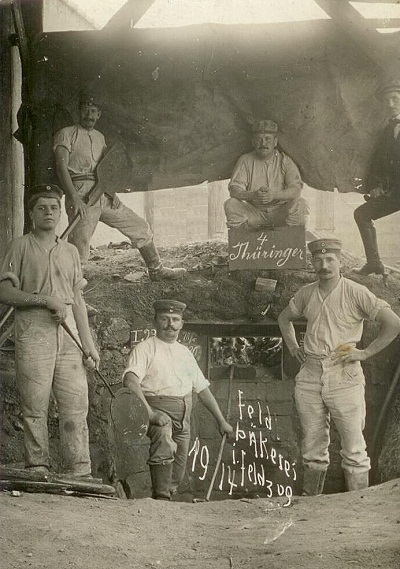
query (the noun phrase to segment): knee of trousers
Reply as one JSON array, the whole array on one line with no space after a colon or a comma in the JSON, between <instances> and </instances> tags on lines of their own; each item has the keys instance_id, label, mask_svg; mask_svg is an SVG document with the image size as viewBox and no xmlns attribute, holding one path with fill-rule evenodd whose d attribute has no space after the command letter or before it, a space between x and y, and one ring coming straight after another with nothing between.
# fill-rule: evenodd
<instances>
[{"instance_id":1,"label":"knee of trousers","mask_svg":"<svg viewBox=\"0 0 400 569\"><path fill-rule=\"evenodd\" d=\"M354 214L354 218L358 226L368 226L373 225L372 220L370 216L367 212L365 208L365 204L362 205L355 209Z\"/></svg>"},{"instance_id":2,"label":"knee of trousers","mask_svg":"<svg viewBox=\"0 0 400 569\"><path fill-rule=\"evenodd\" d=\"M297 212L302 214L303 215L309 215L310 213L310 207L308 202L305 198L301 197L297 198L295 198L289 201L288 208L289 213Z\"/></svg>"},{"instance_id":3,"label":"knee of trousers","mask_svg":"<svg viewBox=\"0 0 400 569\"><path fill-rule=\"evenodd\" d=\"M237 199L238 198L228 198L224 203L224 209L226 214L228 215L230 214L241 213L243 208L242 205L242 201Z\"/></svg>"}]
</instances>

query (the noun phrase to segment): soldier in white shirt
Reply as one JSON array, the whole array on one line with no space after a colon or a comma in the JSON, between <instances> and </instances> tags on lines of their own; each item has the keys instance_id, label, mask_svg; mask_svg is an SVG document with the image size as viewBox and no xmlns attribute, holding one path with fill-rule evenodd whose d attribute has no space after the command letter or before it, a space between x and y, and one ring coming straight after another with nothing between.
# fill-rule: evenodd
<instances>
[{"instance_id":1,"label":"soldier in white shirt","mask_svg":"<svg viewBox=\"0 0 400 569\"><path fill-rule=\"evenodd\" d=\"M186 307L184 303L173 300L159 300L154 303L156 336L150 337L134 347L130 355L127 368L124 373L123 384L135 392L144 403L148 411L150 425L147 433L151 440L149 463L152 482L153 498L169 500L176 491L184 476L190 440L190 418L192 407L192 391L196 392L200 400L215 418L218 424L221 434L233 432L232 428L223 416L217 402L209 389L209 382L204 376L191 352L177 341L179 333L183 326L183 313Z\"/></svg>"},{"instance_id":2,"label":"soldier in white shirt","mask_svg":"<svg viewBox=\"0 0 400 569\"><path fill-rule=\"evenodd\" d=\"M308 244L312 257L312 261L318 280L301 288L280 315L278 321L284 339L292 356L302 364L295 380L295 399L303 433L301 449L304 469L303 494L308 495L322 494L327 469L329 464L329 424L332 417L340 436L342 463L348 490L360 489L368 486L370 463L363 434L365 423L365 382L361 362L383 350L400 333L400 320L387 303L377 297L364 286L341 276L340 271L340 260L341 242L335 239L319 239ZM366 349L360 349L356 347L362 336L363 322L368 319L381 325L381 331ZM296 338L293 321L303 316L307 319L307 325L304 346L300 347Z\"/></svg>"},{"instance_id":3,"label":"soldier in white shirt","mask_svg":"<svg viewBox=\"0 0 400 569\"><path fill-rule=\"evenodd\" d=\"M79 111L79 124L61 129L55 134L53 144L57 174L66 197L65 201L66 209L70 222L79 212L81 219L69 236L69 241L77 247L83 266L88 262L90 248L90 241L99 221L118 230L131 240L132 246L138 249L148 269L150 279L156 281L167 279L174 280L181 278L187 271L183 268L170 268L164 267L154 243L151 229L146 221L121 202L116 194L112 197L104 193L96 204L87 207L84 199L96 182L95 172L98 164L106 152L106 143L103 134L94 128L101 115L100 105L94 96L83 93L80 98Z\"/></svg>"},{"instance_id":4,"label":"soldier in white shirt","mask_svg":"<svg viewBox=\"0 0 400 569\"><path fill-rule=\"evenodd\" d=\"M224 204L228 227L235 227L244 226L251 229L272 226L305 226L309 215L309 204L301 195L303 184L298 167L290 157L277 148L278 142L278 125L269 119L254 123L252 130L252 141L254 150L240 157L235 165L229 185L230 198Z\"/></svg>"}]
</instances>

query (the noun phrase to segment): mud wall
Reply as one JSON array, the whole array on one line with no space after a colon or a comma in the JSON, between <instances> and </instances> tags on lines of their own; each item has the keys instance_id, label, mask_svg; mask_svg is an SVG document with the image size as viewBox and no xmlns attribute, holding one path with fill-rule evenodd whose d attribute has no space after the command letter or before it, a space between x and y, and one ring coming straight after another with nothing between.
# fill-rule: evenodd
<instances>
[{"instance_id":1,"label":"mud wall","mask_svg":"<svg viewBox=\"0 0 400 569\"><path fill-rule=\"evenodd\" d=\"M123 277L141 269L140 261L128 250L107 259L92 261L86 300L99 311L92 325L101 353L101 370L116 392L121 386L121 378L132 343L150 334L152 324L152 304L157 297L179 298L188 304L186 320L209 322L235 322L237 331L245 321L243 336L251 335L248 326L256 325L260 331L267 322L261 314L267 303L271 302L270 319L276 318L291 296L301 285L314 279L312 272L306 271L255 272L239 271L232 273L220 262L226 249L226 244L202 244L162 251L163 257L190 268L186 281L170 283L150 283L145 275L133 283ZM226 444L223 456L225 471L221 492L215 491L212 498L229 496L228 469L233 467L233 460L240 460L244 443L247 447L246 465L257 465L250 473L259 472L259 457L254 457L255 440L269 440L265 447L271 457L272 448L276 450L275 461L267 458L265 478L285 486L288 479L295 494L302 474L299 464L299 426L293 402L293 375L282 374L279 368L270 368L266 374L255 374L249 366L239 366L233 378L231 405L231 421L246 433L246 440L237 444L235 458L233 442ZM385 416L375 449L371 448L378 417L398 363L400 343L398 339L380 354L365 363L367 411L366 439L373 461L372 481L379 482L400 476L399 437L399 398L395 396ZM210 480L221 440L213 418L199 403L193 412L192 452L189 458L188 472L181 491L203 496ZM21 417L15 385L12 344L7 343L1 353L1 462L9 464L23 462L23 438ZM110 395L98 378L89 375L90 397L89 420L93 473L115 483L115 463L109 427ZM135 474L128 482L132 496L150 496L150 482L146 460L147 447L139 448L134 464ZM337 435L332 427L331 462L326 485L326 493L344 490ZM211 388L225 413L229 383L229 367L223 365L204 370L210 376ZM377 295L388 300L396 311L399 282L391 275L388 288L384 290L378 277L369 277L366 283ZM56 470L61 468L58 444L57 407L51 404L49 426L52 465ZM253 290L257 276L277 278L276 294L270 296ZM247 473L246 487L232 488L232 495L268 495L268 484L263 485L264 494L258 484L252 484ZM362 343L368 344L376 335L378 329L372 324L366 324ZM296 481L291 471L290 477L285 473L284 460L296 464ZM258 411L250 417L249 406L257 411L260 404L263 425L259 425ZM355 261L344 259L344 276L350 276L347 266ZM236 483L243 471L237 467ZM283 468L279 466L279 453L283 458ZM272 423L265 424L265 418L272 418ZM239 391L243 405L239 406ZM200 445L196 452L196 437ZM216 335L213 328L211 337Z\"/></svg>"}]
</instances>

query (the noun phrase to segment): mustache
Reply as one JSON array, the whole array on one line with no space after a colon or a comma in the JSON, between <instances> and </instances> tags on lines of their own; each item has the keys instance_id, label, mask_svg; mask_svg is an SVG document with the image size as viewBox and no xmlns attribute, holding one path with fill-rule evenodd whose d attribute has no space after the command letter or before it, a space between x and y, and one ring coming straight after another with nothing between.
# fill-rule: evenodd
<instances>
[{"instance_id":1,"label":"mustache","mask_svg":"<svg viewBox=\"0 0 400 569\"><path fill-rule=\"evenodd\" d=\"M319 270L317 274L328 274L330 271L326 269L323 269Z\"/></svg>"}]
</instances>

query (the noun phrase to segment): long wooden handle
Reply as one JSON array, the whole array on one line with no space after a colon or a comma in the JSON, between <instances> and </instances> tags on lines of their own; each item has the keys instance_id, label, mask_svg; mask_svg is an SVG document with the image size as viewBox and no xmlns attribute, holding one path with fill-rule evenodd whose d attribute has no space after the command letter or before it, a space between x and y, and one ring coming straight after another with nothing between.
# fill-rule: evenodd
<instances>
[{"instance_id":1,"label":"long wooden handle","mask_svg":"<svg viewBox=\"0 0 400 569\"><path fill-rule=\"evenodd\" d=\"M91 357L84 350L82 345L79 340L71 330L68 325L64 322L62 322L61 325L63 328L72 339L80 350L84 355L86 358ZM95 369L94 372L98 375L105 385L113 398L115 398L115 395L112 390L110 385L106 379L103 375L99 370Z\"/></svg>"},{"instance_id":2,"label":"long wooden handle","mask_svg":"<svg viewBox=\"0 0 400 569\"><path fill-rule=\"evenodd\" d=\"M227 438L227 433L224 433L222 438L216 463L214 470L207 493L204 501L209 501L211 494L222 459L223 452L224 448ZM230 417L233 380L235 367L233 363L230 368L229 380L228 391L228 398L227 407L226 420L229 421Z\"/></svg>"},{"instance_id":3,"label":"long wooden handle","mask_svg":"<svg viewBox=\"0 0 400 569\"><path fill-rule=\"evenodd\" d=\"M227 434L225 432L224 434L221 441L221 442L217 459L214 471L210 483L205 499L205 501L209 501L211 494L216 478L222 459L223 452L225 444L227 438Z\"/></svg>"}]
</instances>

